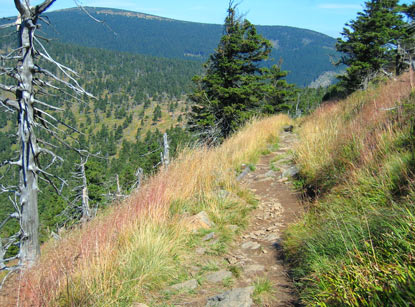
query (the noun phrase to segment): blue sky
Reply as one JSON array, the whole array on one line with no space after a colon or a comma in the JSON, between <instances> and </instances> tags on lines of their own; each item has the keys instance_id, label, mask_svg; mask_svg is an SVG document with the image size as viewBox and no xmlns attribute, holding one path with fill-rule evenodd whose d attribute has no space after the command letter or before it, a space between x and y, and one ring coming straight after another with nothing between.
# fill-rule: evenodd
<instances>
[{"instance_id":1,"label":"blue sky","mask_svg":"<svg viewBox=\"0 0 415 307\"><path fill-rule=\"evenodd\" d=\"M310 29L324 33L334 37L338 37L343 28L345 23L355 18L357 12L362 10L365 0L241 0L239 7L240 13L244 13L247 19L258 25L284 25ZM89 6L110 7L131 10L181 20L222 24L225 17L228 0L155 0L151 1L133 0L78 0L82 5ZM12 0L0 0L0 17L17 15ZM74 0L57 0L51 10L76 6ZM42 1L36 0L31 0L31 4L36 5Z\"/></svg>"}]
</instances>

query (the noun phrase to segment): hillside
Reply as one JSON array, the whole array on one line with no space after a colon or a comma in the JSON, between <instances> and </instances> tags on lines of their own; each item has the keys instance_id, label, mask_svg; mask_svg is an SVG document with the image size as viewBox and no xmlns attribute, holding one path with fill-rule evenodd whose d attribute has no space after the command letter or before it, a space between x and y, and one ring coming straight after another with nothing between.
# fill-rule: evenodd
<instances>
[{"instance_id":1,"label":"hillside","mask_svg":"<svg viewBox=\"0 0 415 307\"><path fill-rule=\"evenodd\" d=\"M174 59L169 59L77 46L55 42L51 42L46 45L51 56L61 63L75 69L78 73L78 81L97 98L79 102L57 91L50 91L51 96L41 98L54 106L63 106L65 111L51 113L61 122L60 129L65 129L64 140L75 147L80 147L92 153L99 153L100 159L90 159L88 165L88 182L91 186L90 197L92 207L104 207L113 198L104 196L116 190L116 177L118 176L121 190L125 193L129 192L136 179L135 172L140 166L147 176L157 170L155 166L159 163L162 150L162 133L168 132L172 156L176 155L176 149L179 145L190 141L190 135L183 130L186 121L185 117L189 107L185 94L191 90L191 78L200 72L200 65L196 62ZM49 229L60 227L79 214L75 212L62 212L68 205L74 194L72 189L79 184L71 177L80 158L75 152L64 147L57 151L66 160L56 165L53 171L67 181L62 198L55 195L51 187L41 181L40 186L45 193L40 194L40 213L42 241L50 235ZM9 136L15 134L14 115L3 111L0 115L0 158L6 160L15 155L17 148L17 140ZM1 194L0 198L3 204L0 208L0 219L8 215L12 209L6 194ZM39 127L37 133L51 144L57 142ZM1 230L4 236L18 227L17 223L12 223ZM3 37L0 42L3 49L11 48L16 41L8 41ZM3 178L4 182L14 182L18 175L9 171L9 177ZM43 61L43 66L55 72L55 67ZM75 128L79 133L66 129L64 124ZM2 74L0 83L6 83L7 77Z\"/></svg>"},{"instance_id":2,"label":"hillside","mask_svg":"<svg viewBox=\"0 0 415 307\"><path fill-rule=\"evenodd\" d=\"M309 196L308 212L301 222L291 227L286 235L285 252L304 303L310 306L409 306L415 299L415 244L415 209L415 179L414 98L409 73L384 84L373 85L366 91L357 91L346 100L324 105L310 116L302 120L299 130L300 142L295 149L295 160L300 169L300 178L296 183Z\"/></svg>"},{"instance_id":3,"label":"hillside","mask_svg":"<svg viewBox=\"0 0 415 307\"><path fill-rule=\"evenodd\" d=\"M273 249L283 248L304 305L351 306L371 305L403 306L414 300L415 221L414 216L415 179L414 133L414 100L409 74L372 86L366 91L356 92L346 100L322 105L313 115L297 120L299 143L279 138L282 126L293 121L281 115L253 121L218 147L185 149L167 169L162 169L131 194L125 201L104 210L92 221L79 228L60 232L60 239L50 239L43 246L40 264L21 279L18 294L9 289L8 295L0 297L5 305L19 299L22 306L41 305L87 305L104 306L108 303L127 306L141 302L153 305L186 302L193 299L200 302L200 296L219 288L209 288L207 277L225 267L229 275L220 284L221 289L231 289L249 267L236 264L230 255L238 251L244 241L252 246L250 253L260 258L270 252L260 239L281 223L275 208L258 211L258 203L266 208L271 204L284 205L275 200L270 202L271 179L284 161L289 161L292 153L300 171L293 183L304 192L306 213L302 219L288 228L283 237L273 236ZM250 291L257 300L262 292L267 303L275 299L270 279L249 279L253 286ZM253 171L247 178L251 183L251 193L235 179L243 169ZM198 220L194 216L203 211L213 223L206 230L206 219ZM171 287L187 281L196 283L193 289ZM282 156L268 156L265 160L260 156L268 154L282 152ZM283 177L277 181L284 186L287 179ZM257 230L260 224L266 222L266 228ZM258 200L254 200L252 192L257 193ZM266 218L257 213L267 213Z\"/></svg>"},{"instance_id":4,"label":"hillside","mask_svg":"<svg viewBox=\"0 0 415 307\"><path fill-rule=\"evenodd\" d=\"M78 9L67 9L48 13L47 15L51 22L51 26L44 25L42 29L47 37L52 37L64 42L91 47L103 48L113 50L144 54L160 57L194 60L200 62L204 62L217 46L223 32L222 25L208 24L178 21L140 13L113 9L87 7L90 14L99 20L103 20L105 24L95 22L82 11ZM323 34L309 30L282 26L257 26L257 31L272 42L274 49L272 55L275 64L283 58L283 69L290 71L287 81L305 87L325 72L336 70L331 63L331 58L337 55L334 47L336 40Z\"/></svg>"},{"instance_id":5,"label":"hillside","mask_svg":"<svg viewBox=\"0 0 415 307\"><path fill-rule=\"evenodd\" d=\"M62 234L59 240L50 239L42 248L43 257L38 265L21 279L19 294L15 292L1 298L4 305L20 299L20 306L47 306L51 305L68 306L78 305L87 306L106 306L110 305L127 306L144 301L151 305L159 305L169 301L170 295L163 290L170 285L191 278L191 267L201 267L200 273L214 272L219 264L223 265L223 256L232 240L247 226L251 211L255 208L257 202L248 191L237 183L236 176L244 164L255 164L270 144L277 149L277 138L282 126L290 121L288 117L280 115L251 123L219 147L187 149L167 168L150 178L139 190L134 191L128 199L101 212L97 218L81 227ZM215 232L216 238L203 258L194 251L208 232ZM203 211L215 223L211 230L203 229L203 222L189 217ZM239 267L232 269L237 277ZM231 231L230 225L239 230Z\"/></svg>"}]
</instances>

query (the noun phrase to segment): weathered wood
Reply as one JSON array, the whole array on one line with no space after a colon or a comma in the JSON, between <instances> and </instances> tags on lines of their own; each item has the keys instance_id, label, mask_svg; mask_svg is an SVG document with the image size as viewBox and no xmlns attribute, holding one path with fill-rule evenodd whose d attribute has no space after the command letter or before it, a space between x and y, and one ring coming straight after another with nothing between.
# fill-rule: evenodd
<instances>
[{"instance_id":1,"label":"weathered wood","mask_svg":"<svg viewBox=\"0 0 415 307\"><path fill-rule=\"evenodd\" d=\"M16 91L16 99L19 105L18 116L18 135L20 143L20 160L22 164L20 171L20 183L19 187L20 191L21 224L22 235L20 247L20 264L29 267L33 265L40 256L39 235L38 196L38 179L37 166L35 158L38 154L38 150L35 133L33 129L35 124L34 119L34 94L33 83L34 61L33 38L37 16L30 13L29 1L23 1L15 0L16 7L19 11L22 17L22 21L19 27L21 55L22 59L18 64L17 70L20 78L18 85L19 90Z\"/></svg>"},{"instance_id":2,"label":"weathered wood","mask_svg":"<svg viewBox=\"0 0 415 307\"><path fill-rule=\"evenodd\" d=\"M163 138L163 150L162 163L165 168L167 168L170 162L169 149L168 137L167 133L164 133Z\"/></svg>"}]
</instances>

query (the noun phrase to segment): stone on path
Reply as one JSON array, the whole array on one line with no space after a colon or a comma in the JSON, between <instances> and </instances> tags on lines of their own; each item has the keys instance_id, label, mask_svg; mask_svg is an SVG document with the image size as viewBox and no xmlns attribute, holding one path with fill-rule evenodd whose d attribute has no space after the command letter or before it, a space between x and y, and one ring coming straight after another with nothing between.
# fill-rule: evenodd
<instances>
[{"instance_id":1,"label":"stone on path","mask_svg":"<svg viewBox=\"0 0 415 307\"><path fill-rule=\"evenodd\" d=\"M299 171L298 167L294 166L291 167L283 172L281 176L281 177L285 178L283 177L295 177L299 172Z\"/></svg>"},{"instance_id":2,"label":"stone on path","mask_svg":"<svg viewBox=\"0 0 415 307\"><path fill-rule=\"evenodd\" d=\"M241 245L242 249L250 249L255 250L260 248L261 247L259 243L255 242L250 241L246 242Z\"/></svg>"},{"instance_id":3,"label":"stone on path","mask_svg":"<svg viewBox=\"0 0 415 307\"><path fill-rule=\"evenodd\" d=\"M248 307L252 306L253 302L251 296L255 288L251 286L251 287L231 289L231 290L215 296L208 299L206 307Z\"/></svg>"},{"instance_id":4,"label":"stone on path","mask_svg":"<svg viewBox=\"0 0 415 307\"><path fill-rule=\"evenodd\" d=\"M271 170L269 171L266 173L265 172L265 177L274 177L275 176L275 172Z\"/></svg>"},{"instance_id":5,"label":"stone on path","mask_svg":"<svg viewBox=\"0 0 415 307\"><path fill-rule=\"evenodd\" d=\"M180 290L185 289L192 290L197 288L198 287L198 283L196 279L193 279L186 281L182 283L176 284L170 287L171 289L176 290Z\"/></svg>"},{"instance_id":6,"label":"stone on path","mask_svg":"<svg viewBox=\"0 0 415 307\"><path fill-rule=\"evenodd\" d=\"M254 264L252 265L248 265L245 270L246 273L252 273L261 272L265 270L265 267L262 265Z\"/></svg>"},{"instance_id":7,"label":"stone on path","mask_svg":"<svg viewBox=\"0 0 415 307\"><path fill-rule=\"evenodd\" d=\"M207 282L215 283L222 282L224 279L232 277L232 273L228 271L224 270L222 270L220 271L208 274L205 277Z\"/></svg>"}]
</instances>

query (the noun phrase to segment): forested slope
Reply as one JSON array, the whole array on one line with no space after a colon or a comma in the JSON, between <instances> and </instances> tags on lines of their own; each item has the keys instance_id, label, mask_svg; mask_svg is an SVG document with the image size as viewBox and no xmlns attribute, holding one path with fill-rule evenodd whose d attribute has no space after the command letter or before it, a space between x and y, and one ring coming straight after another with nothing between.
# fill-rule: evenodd
<instances>
[{"instance_id":1,"label":"forested slope","mask_svg":"<svg viewBox=\"0 0 415 307\"><path fill-rule=\"evenodd\" d=\"M59 43L54 41L45 45L50 55L63 64L77 71L79 83L97 98L91 99L85 98L82 103L69 98L58 91L51 91L52 96L41 98L52 105L63 107L64 111L51 112L63 124L58 128L66 130L64 141L76 147L97 155L89 159L86 170L88 181L90 202L93 208L103 207L114 198L108 193L114 193L117 189L117 175L122 193L128 193L137 179L135 175L138 168L142 168L146 176L155 172L160 161L163 141L162 134L167 131L169 137L171 156L175 157L177 145L190 142L190 136L184 129L185 115L189 107L185 96L191 89L193 76L201 71L201 64L191 61L159 58L136 54L131 54ZM73 190L80 183L71 176L80 162L80 157L77 153L54 141L46 132L39 128L39 137L58 146L56 153L64 158L64 162L58 164L51 171L65 179L67 183L63 191L63 197L56 196L54 189L44 182L40 182L41 188L39 207L43 239L47 238L54 229L77 220L81 212L70 203L75 196ZM0 115L0 157L4 162L17 154L17 139L12 137L15 133L15 115L3 111ZM7 199L7 194L1 194L0 218L7 216L12 211L12 205ZM4 179L3 184L14 183L18 178L15 172L11 170ZM3 37L1 44L3 50L11 49L16 43ZM17 223L10 223L3 231L4 236L17 227ZM53 65L45 61L44 67L54 71ZM79 133L66 129L64 124L75 128ZM7 76L1 75L0 82L6 83Z\"/></svg>"},{"instance_id":2,"label":"forested slope","mask_svg":"<svg viewBox=\"0 0 415 307\"><path fill-rule=\"evenodd\" d=\"M80 45L144 54L161 57L195 60L200 63L204 62L216 47L224 30L221 25L195 23L173 20L145 14L121 10L101 8L86 8L92 16L105 22L105 24L95 22L84 12L79 9L69 9L47 13L51 22L51 26L44 25L42 29L47 37L57 38L62 41ZM281 26L257 26L258 32L272 42L274 49L272 55L273 63L278 63L281 58L283 62L282 68L291 72L287 80L300 86L308 85L326 71L339 71L332 64L332 58L337 56L335 48L335 39L323 34L310 30Z\"/></svg>"}]
</instances>

